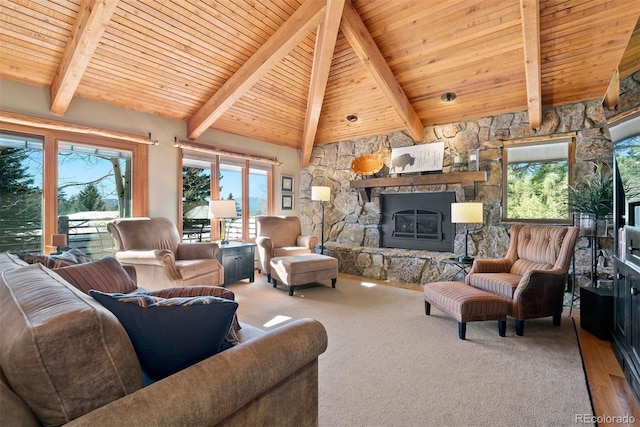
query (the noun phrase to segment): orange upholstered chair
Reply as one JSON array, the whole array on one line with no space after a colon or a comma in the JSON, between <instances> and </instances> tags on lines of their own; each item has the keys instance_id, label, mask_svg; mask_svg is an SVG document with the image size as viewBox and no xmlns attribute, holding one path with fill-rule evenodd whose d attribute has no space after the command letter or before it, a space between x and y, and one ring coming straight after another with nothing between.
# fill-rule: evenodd
<instances>
[{"instance_id":1,"label":"orange upholstered chair","mask_svg":"<svg viewBox=\"0 0 640 427\"><path fill-rule=\"evenodd\" d=\"M563 297L566 280L579 229L575 227L536 225L515 225L511 227L510 245L506 257L498 259L476 259L466 279L468 285L499 295L510 302L508 315L516 320L516 335L523 335L524 327L524 320L552 316L554 325L560 325L563 303Z\"/></svg>"}]
</instances>

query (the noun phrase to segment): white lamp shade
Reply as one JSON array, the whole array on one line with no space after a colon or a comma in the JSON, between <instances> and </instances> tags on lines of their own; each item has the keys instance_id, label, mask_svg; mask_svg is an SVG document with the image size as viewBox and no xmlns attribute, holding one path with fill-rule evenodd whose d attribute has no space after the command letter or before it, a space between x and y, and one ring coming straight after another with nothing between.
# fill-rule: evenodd
<instances>
[{"instance_id":1,"label":"white lamp shade","mask_svg":"<svg viewBox=\"0 0 640 427\"><path fill-rule=\"evenodd\" d=\"M314 201L330 201L331 189L330 187L326 186L312 186L311 190L311 199Z\"/></svg>"},{"instance_id":2,"label":"white lamp shade","mask_svg":"<svg viewBox=\"0 0 640 427\"><path fill-rule=\"evenodd\" d=\"M209 218L218 219L224 219L237 218L236 202L233 200L213 200L209 202Z\"/></svg>"},{"instance_id":3,"label":"white lamp shade","mask_svg":"<svg viewBox=\"0 0 640 427\"><path fill-rule=\"evenodd\" d=\"M483 223L483 207L482 203L471 202L467 203L451 203L451 223Z\"/></svg>"}]
</instances>

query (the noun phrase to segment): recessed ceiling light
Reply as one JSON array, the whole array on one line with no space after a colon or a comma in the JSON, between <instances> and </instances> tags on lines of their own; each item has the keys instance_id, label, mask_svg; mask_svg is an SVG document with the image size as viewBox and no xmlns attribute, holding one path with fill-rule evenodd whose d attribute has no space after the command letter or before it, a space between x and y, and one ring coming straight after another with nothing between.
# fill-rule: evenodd
<instances>
[{"instance_id":1,"label":"recessed ceiling light","mask_svg":"<svg viewBox=\"0 0 640 427\"><path fill-rule=\"evenodd\" d=\"M446 92L441 95L441 100L445 102L449 102L453 101L456 97L456 94L452 92Z\"/></svg>"},{"instance_id":2,"label":"recessed ceiling light","mask_svg":"<svg viewBox=\"0 0 640 427\"><path fill-rule=\"evenodd\" d=\"M349 115L345 118L350 122L355 122L359 119L358 118L356 115L352 114L350 115Z\"/></svg>"}]
</instances>

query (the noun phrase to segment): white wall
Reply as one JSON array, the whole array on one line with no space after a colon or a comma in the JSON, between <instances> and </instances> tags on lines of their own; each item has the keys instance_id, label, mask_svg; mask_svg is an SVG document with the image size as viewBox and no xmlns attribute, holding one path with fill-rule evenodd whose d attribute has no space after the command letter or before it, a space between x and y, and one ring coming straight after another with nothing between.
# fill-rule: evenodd
<instances>
[{"instance_id":1,"label":"white wall","mask_svg":"<svg viewBox=\"0 0 640 427\"><path fill-rule=\"evenodd\" d=\"M61 117L49 113L49 88L39 88L11 81L0 79L0 110L29 115L37 117L146 136L151 133L152 139L160 141L158 145L149 147L149 215L154 216L165 216L176 221L178 216L178 198L177 177L179 172L178 159L179 151L172 146L174 138L186 139L186 123L78 97L74 97L67 112ZM210 144L233 151L266 156L276 156L283 164L275 168L273 193L274 197L275 214L298 215L300 160L298 150L209 129L196 142ZM296 181L294 211L281 211L281 203L280 178L282 174L294 176Z\"/></svg>"}]
</instances>

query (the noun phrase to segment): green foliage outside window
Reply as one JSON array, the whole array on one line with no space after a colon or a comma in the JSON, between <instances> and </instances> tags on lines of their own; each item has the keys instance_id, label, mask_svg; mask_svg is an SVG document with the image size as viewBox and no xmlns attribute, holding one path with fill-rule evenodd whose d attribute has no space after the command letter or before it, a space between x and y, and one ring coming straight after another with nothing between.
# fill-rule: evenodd
<instances>
[{"instance_id":1,"label":"green foliage outside window","mask_svg":"<svg viewBox=\"0 0 640 427\"><path fill-rule=\"evenodd\" d=\"M0 147L0 251L15 251L17 247L23 250L36 250L40 249L41 235L35 231L41 228L42 214L41 210L42 190L35 185L33 176L29 173L26 162L30 154L41 152L39 150L23 149L4 147ZM41 162L41 154L38 158Z\"/></svg>"},{"instance_id":2,"label":"green foliage outside window","mask_svg":"<svg viewBox=\"0 0 640 427\"><path fill-rule=\"evenodd\" d=\"M507 166L507 218L522 219L564 219L568 217L567 197L568 185L568 161L562 161L512 163Z\"/></svg>"},{"instance_id":3,"label":"green foliage outside window","mask_svg":"<svg viewBox=\"0 0 640 427\"><path fill-rule=\"evenodd\" d=\"M208 205L210 194L210 169L191 167L183 167L183 212L188 212L197 206Z\"/></svg>"}]
</instances>

